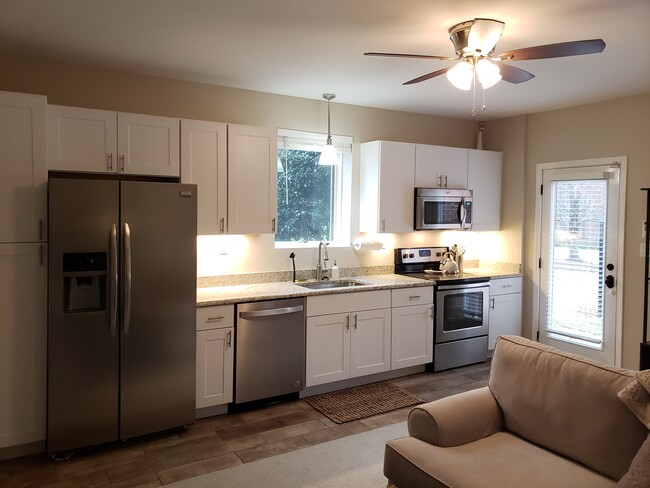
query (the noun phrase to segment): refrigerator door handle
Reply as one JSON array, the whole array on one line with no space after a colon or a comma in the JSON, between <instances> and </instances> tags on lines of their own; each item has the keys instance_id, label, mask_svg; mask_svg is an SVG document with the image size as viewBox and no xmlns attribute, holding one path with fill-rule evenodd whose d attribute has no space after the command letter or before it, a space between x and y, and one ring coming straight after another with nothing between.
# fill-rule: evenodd
<instances>
[{"instance_id":1,"label":"refrigerator door handle","mask_svg":"<svg viewBox=\"0 0 650 488\"><path fill-rule=\"evenodd\" d=\"M110 331L111 337L115 338L117 331L117 312L118 302L117 298L118 278L119 275L118 270L117 243L117 227L115 223L113 223L111 228L110 241Z\"/></svg>"},{"instance_id":2,"label":"refrigerator door handle","mask_svg":"<svg viewBox=\"0 0 650 488\"><path fill-rule=\"evenodd\" d=\"M123 330L123 335L128 335L130 329L131 307L132 275L131 243L131 233L129 223L124 223L124 276L125 280L124 295L124 307Z\"/></svg>"}]
</instances>

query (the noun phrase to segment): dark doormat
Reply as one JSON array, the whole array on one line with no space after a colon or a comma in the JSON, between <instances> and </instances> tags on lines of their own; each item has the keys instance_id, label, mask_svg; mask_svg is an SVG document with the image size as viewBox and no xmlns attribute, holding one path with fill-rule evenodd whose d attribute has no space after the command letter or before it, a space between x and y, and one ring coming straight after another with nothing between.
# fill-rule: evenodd
<instances>
[{"instance_id":1,"label":"dark doormat","mask_svg":"<svg viewBox=\"0 0 650 488\"><path fill-rule=\"evenodd\" d=\"M392 411L398 409L423 403L423 401L399 387L387 382L379 382L305 398L306 402L321 412L337 424L353 421Z\"/></svg>"}]
</instances>

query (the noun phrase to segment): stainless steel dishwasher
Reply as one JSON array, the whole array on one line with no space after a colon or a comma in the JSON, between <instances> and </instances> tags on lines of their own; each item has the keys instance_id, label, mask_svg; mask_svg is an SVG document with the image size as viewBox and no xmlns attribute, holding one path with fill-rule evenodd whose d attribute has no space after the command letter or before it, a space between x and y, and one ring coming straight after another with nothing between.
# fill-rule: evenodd
<instances>
[{"instance_id":1,"label":"stainless steel dishwasher","mask_svg":"<svg viewBox=\"0 0 650 488\"><path fill-rule=\"evenodd\" d=\"M237 305L237 312L235 350L235 404L298 392L304 388L305 364L305 303L304 298L278 300L246 303Z\"/></svg>"}]
</instances>

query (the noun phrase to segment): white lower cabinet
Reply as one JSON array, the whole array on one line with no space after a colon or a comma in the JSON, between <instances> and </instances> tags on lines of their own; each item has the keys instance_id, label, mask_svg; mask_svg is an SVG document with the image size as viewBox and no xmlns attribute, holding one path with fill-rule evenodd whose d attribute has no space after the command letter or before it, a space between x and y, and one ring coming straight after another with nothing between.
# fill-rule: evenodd
<instances>
[{"instance_id":1,"label":"white lower cabinet","mask_svg":"<svg viewBox=\"0 0 650 488\"><path fill-rule=\"evenodd\" d=\"M398 289L392 290L392 304L391 370L429 363L433 361L433 287Z\"/></svg>"},{"instance_id":2,"label":"white lower cabinet","mask_svg":"<svg viewBox=\"0 0 650 488\"><path fill-rule=\"evenodd\" d=\"M196 409L230 403L233 399L234 347L234 305L224 305L222 306L206 307L197 309L196 369Z\"/></svg>"},{"instance_id":3,"label":"white lower cabinet","mask_svg":"<svg viewBox=\"0 0 650 488\"><path fill-rule=\"evenodd\" d=\"M309 297L307 303L306 358L306 386L308 387L390 370L391 310L385 306L390 303L390 290ZM333 313L321 314L324 310Z\"/></svg>"},{"instance_id":4,"label":"white lower cabinet","mask_svg":"<svg viewBox=\"0 0 650 488\"><path fill-rule=\"evenodd\" d=\"M501 335L521 335L522 299L522 277L514 277L512 278L506 278L492 279L490 282L490 298L488 348L492 351L495 348L497 337Z\"/></svg>"},{"instance_id":5,"label":"white lower cabinet","mask_svg":"<svg viewBox=\"0 0 650 488\"><path fill-rule=\"evenodd\" d=\"M47 248L45 244L31 243L0 244L0 449L45 440L46 409L47 277Z\"/></svg>"}]
</instances>

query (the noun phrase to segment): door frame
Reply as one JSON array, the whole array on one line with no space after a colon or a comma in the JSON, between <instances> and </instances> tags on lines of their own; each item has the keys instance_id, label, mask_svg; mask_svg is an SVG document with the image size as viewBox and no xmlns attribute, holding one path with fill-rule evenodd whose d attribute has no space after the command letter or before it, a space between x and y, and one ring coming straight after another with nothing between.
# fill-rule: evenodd
<instances>
[{"instance_id":1,"label":"door frame","mask_svg":"<svg viewBox=\"0 0 650 488\"><path fill-rule=\"evenodd\" d=\"M618 156L616 157L541 163L536 164L535 234L534 238L535 248L535 260L539 261L541 254L541 221L543 200L541 190L543 179L543 171L547 170L581 168L616 164L620 164L618 228L618 242L616 280L616 301L615 352L614 365L620 367L622 363L622 328L624 285L623 277L624 261L625 213L627 170L627 156ZM539 339L539 314L540 304L539 293L541 281L541 269L539 265L534 267L533 280L532 331L533 338Z\"/></svg>"}]
</instances>

